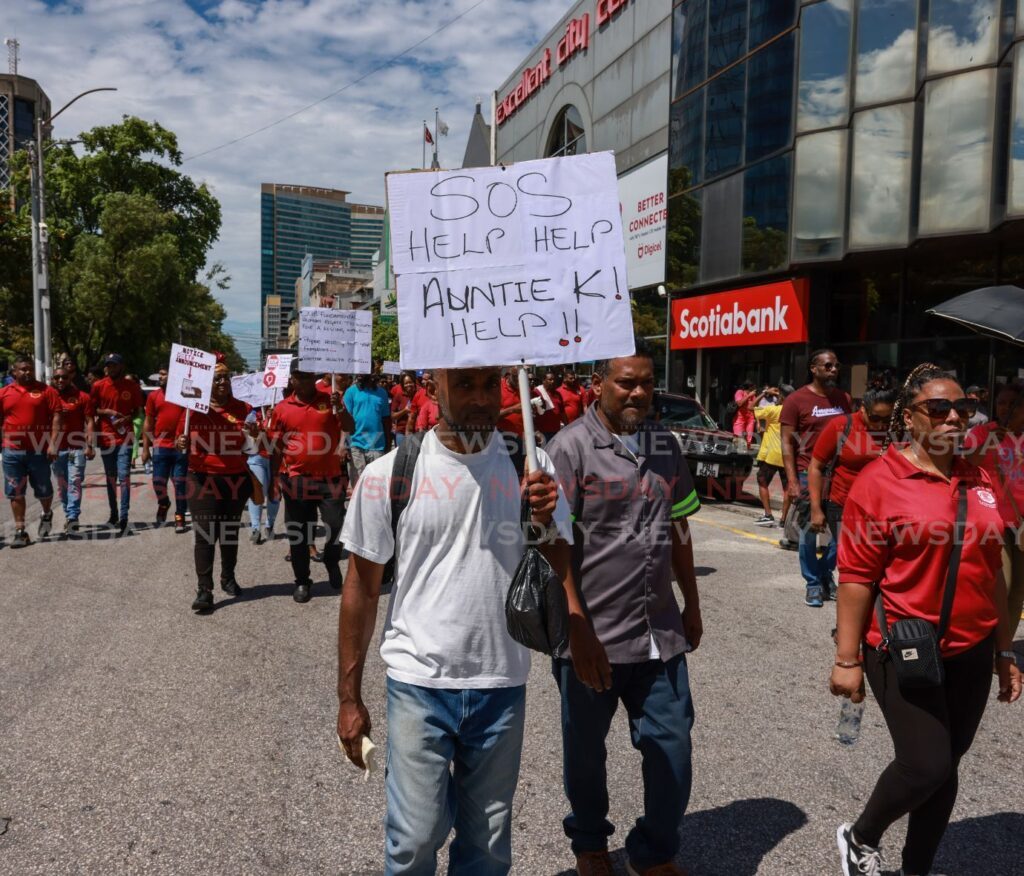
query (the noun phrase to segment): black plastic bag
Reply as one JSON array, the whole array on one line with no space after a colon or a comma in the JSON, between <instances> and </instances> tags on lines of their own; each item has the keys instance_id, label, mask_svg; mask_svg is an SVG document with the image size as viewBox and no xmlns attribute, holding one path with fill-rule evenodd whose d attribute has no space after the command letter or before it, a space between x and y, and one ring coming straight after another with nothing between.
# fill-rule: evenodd
<instances>
[{"instance_id":1,"label":"black plastic bag","mask_svg":"<svg viewBox=\"0 0 1024 876\"><path fill-rule=\"evenodd\" d=\"M535 546L529 545L513 576L506 599L505 608L507 628L512 638L526 647L551 656L556 656L565 649L568 643L568 607L561 580L548 561Z\"/></svg>"}]
</instances>

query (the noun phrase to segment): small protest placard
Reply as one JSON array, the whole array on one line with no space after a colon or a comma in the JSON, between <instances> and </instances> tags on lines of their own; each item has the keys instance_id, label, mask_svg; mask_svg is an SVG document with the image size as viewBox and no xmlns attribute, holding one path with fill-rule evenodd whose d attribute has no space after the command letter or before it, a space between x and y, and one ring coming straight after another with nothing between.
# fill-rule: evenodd
<instances>
[{"instance_id":1,"label":"small protest placard","mask_svg":"<svg viewBox=\"0 0 1024 876\"><path fill-rule=\"evenodd\" d=\"M460 171L393 173L386 177L394 263L397 280L401 366L406 369L500 365L523 360L534 364L554 364L629 355L635 351L614 155L606 152Z\"/></svg>"},{"instance_id":2,"label":"small protest placard","mask_svg":"<svg viewBox=\"0 0 1024 876\"><path fill-rule=\"evenodd\" d=\"M390 375L398 375L402 373L402 369L400 363L396 361L384 360L382 366L382 373Z\"/></svg>"},{"instance_id":3,"label":"small protest placard","mask_svg":"<svg viewBox=\"0 0 1024 876\"><path fill-rule=\"evenodd\" d=\"M279 398L287 386L290 374L290 370L293 354L269 354L267 359L263 376L263 385L270 390Z\"/></svg>"},{"instance_id":4,"label":"small protest placard","mask_svg":"<svg viewBox=\"0 0 1024 876\"><path fill-rule=\"evenodd\" d=\"M212 389L216 359L215 354L177 344L172 344L168 368L168 379L165 395L167 401L185 408L202 413L208 412Z\"/></svg>"},{"instance_id":5,"label":"small protest placard","mask_svg":"<svg viewBox=\"0 0 1024 876\"><path fill-rule=\"evenodd\" d=\"M371 370L372 312L368 310L340 310L310 307L301 309L299 319L299 357L303 370L319 373L369 374Z\"/></svg>"},{"instance_id":6,"label":"small protest placard","mask_svg":"<svg viewBox=\"0 0 1024 876\"><path fill-rule=\"evenodd\" d=\"M232 394L236 399L246 402L254 407L261 407L275 403L275 389L264 386L264 372L252 372L232 377Z\"/></svg>"}]
</instances>

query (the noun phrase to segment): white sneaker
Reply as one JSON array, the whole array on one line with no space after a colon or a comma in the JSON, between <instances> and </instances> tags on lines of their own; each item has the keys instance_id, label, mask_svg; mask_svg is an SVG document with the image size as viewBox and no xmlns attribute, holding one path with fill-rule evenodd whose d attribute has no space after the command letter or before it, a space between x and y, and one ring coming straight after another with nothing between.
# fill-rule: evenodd
<instances>
[{"instance_id":1,"label":"white sneaker","mask_svg":"<svg viewBox=\"0 0 1024 876\"><path fill-rule=\"evenodd\" d=\"M775 525L775 520L773 516L769 515L761 515L753 521L755 526L769 527Z\"/></svg>"},{"instance_id":2,"label":"white sneaker","mask_svg":"<svg viewBox=\"0 0 1024 876\"><path fill-rule=\"evenodd\" d=\"M842 869L844 876L882 876L882 862L880 850L869 846L858 844L854 838L851 823L843 823L837 830L837 843L841 856Z\"/></svg>"}]
</instances>

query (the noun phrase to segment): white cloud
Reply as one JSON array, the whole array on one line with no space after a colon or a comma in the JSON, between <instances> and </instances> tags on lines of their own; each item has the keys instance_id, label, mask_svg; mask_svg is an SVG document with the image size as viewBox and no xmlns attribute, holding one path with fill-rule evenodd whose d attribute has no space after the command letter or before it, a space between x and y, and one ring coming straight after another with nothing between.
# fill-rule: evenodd
<instances>
[{"instance_id":1,"label":"white cloud","mask_svg":"<svg viewBox=\"0 0 1024 876\"><path fill-rule=\"evenodd\" d=\"M469 9L476 0L219 0L142 0L70 0L50 6L38 0L4 3L3 35L21 40L21 73L39 80L56 108L83 89L116 85L117 93L90 95L77 103L56 122L55 137L71 137L85 128L117 122L124 113L156 120L176 133L184 156L196 155L276 120L342 87L423 38L444 22ZM476 99L484 98L501 83L568 8L573 0L489 0L394 64L299 116L235 145L186 162L184 171L208 183L223 205L223 228L210 260L223 262L234 280L222 297L232 329L251 337L259 332L259 183L271 181L334 187L351 191L351 200L382 204L384 172L420 165L422 120L439 105L452 133L440 143L442 164L460 164ZM246 354L253 353L253 343L240 343Z\"/></svg>"}]
</instances>

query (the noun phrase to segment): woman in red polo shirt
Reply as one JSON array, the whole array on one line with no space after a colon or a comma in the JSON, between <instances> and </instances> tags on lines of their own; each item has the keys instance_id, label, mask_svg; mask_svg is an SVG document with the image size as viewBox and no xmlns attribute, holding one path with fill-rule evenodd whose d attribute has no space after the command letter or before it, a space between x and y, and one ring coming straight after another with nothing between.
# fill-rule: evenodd
<instances>
[{"instance_id":1,"label":"woman in red polo shirt","mask_svg":"<svg viewBox=\"0 0 1024 876\"><path fill-rule=\"evenodd\" d=\"M906 447L891 446L861 472L845 503L838 558L837 652L830 685L833 694L861 702L865 675L884 715L895 747L895 760L884 770L863 812L854 824L841 824L837 836L844 874L881 874L881 837L894 822L910 814L902 861L905 876L928 874L957 797L959 761L970 747L988 701L994 662L998 673L1000 702L1014 702L1021 693L1021 678L1012 656L1005 587L1001 576L1002 519L989 475L957 455L957 444L976 407L953 378L937 366L925 364L911 372L897 399L891 428L895 438L907 438ZM880 593L888 624L916 617L938 626L962 483L967 487L967 514L955 597L947 631L939 643L945 674L942 686L902 690L883 642L873 607L876 593Z\"/></svg>"},{"instance_id":2,"label":"woman in red polo shirt","mask_svg":"<svg viewBox=\"0 0 1024 876\"><path fill-rule=\"evenodd\" d=\"M232 397L230 370L218 357L208 413L191 412L189 434L184 435L186 412L182 411L177 442L179 449L189 453L188 498L194 533L194 554L197 579L197 595L192 605L194 612L206 612L213 608L213 571L216 543L220 544L221 566L221 587L229 596L238 596L240 588L235 578L242 510L253 492L246 452L250 445L245 422L251 409L249 405Z\"/></svg>"}]
</instances>

